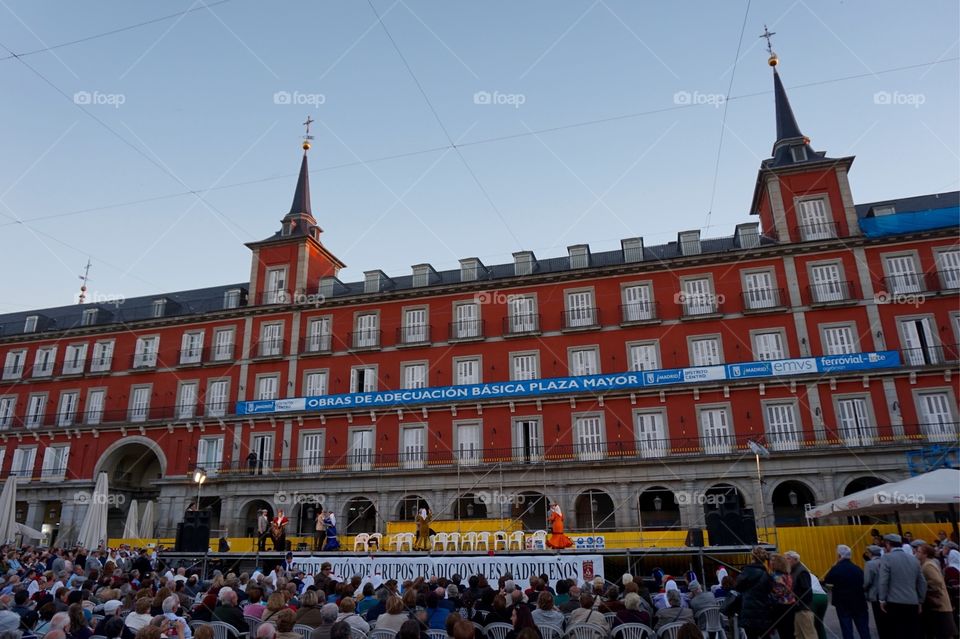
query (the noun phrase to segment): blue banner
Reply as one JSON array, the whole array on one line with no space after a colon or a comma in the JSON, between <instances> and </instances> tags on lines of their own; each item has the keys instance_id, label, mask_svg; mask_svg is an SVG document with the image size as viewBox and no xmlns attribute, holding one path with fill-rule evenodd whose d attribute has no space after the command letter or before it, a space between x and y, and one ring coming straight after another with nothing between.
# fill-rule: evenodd
<instances>
[{"instance_id":1,"label":"blue banner","mask_svg":"<svg viewBox=\"0 0 960 639\"><path fill-rule=\"evenodd\" d=\"M340 394L273 400L240 401L236 408L237 415L251 415L350 408L365 409L427 404L467 402L486 399L530 397L584 392L597 393L712 381L773 378L821 373L849 372L896 367L900 365L899 353L895 350L832 356L766 361L713 366L604 374L584 376L485 383L481 384Z\"/></svg>"}]
</instances>

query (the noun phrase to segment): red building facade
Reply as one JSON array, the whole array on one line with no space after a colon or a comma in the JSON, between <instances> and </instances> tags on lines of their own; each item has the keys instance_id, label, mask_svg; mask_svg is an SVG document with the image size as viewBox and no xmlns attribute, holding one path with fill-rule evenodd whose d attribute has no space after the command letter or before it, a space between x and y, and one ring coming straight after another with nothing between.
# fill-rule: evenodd
<instances>
[{"instance_id":1,"label":"red building facade","mask_svg":"<svg viewBox=\"0 0 960 639\"><path fill-rule=\"evenodd\" d=\"M440 518L517 517L529 528L543 528L546 498L559 501L576 531L703 526L714 495L734 495L765 524L804 525L804 507L907 474L907 454L956 448L960 267L956 192L856 205L847 176L854 158L826 158L801 134L775 69L777 142L758 174L751 209L760 221L740 223L732 237L701 239L698 231L680 232L676 242L650 247L640 238L624 239L620 251L592 253L587 245L570 246L567 256L544 259L520 251L511 264L487 265L468 257L458 270L438 272L423 263L401 278L367 270L363 282L345 283L336 278L343 265L324 244L310 205L306 148L291 209L275 235L254 244L249 282L109 303L0 315L0 477L20 476L19 521L69 540L79 525L93 481L104 471L118 500L111 510L111 536L119 536L129 499L157 499L157 536L169 536L198 489L189 476L199 466L208 474L201 505L215 509L214 528L235 536L249 533L257 509L286 507L298 530L309 531L319 502L339 515L346 532L374 532L426 502ZM357 394L534 381L540 391L434 399L357 404ZM681 369L679 383L563 387L572 378ZM802 368L823 357L867 361L882 352L896 365L831 371ZM785 374L735 378L725 365L774 361ZM750 440L770 449L760 490ZM323 407L306 407L299 398L318 398Z\"/></svg>"}]
</instances>

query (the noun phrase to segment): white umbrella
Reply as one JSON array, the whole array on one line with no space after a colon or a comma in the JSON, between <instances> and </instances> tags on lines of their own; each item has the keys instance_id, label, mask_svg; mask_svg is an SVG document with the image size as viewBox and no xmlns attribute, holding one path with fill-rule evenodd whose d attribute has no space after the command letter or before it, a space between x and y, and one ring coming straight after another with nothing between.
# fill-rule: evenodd
<instances>
[{"instance_id":1,"label":"white umbrella","mask_svg":"<svg viewBox=\"0 0 960 639\"><path fill-rule=\"evenodd\" d=\"M0 494L0 543L9 543L14 541L17 533L19 532L15 521L16 509L16 487L17 477L11 474L7 479Z\"/></svg>"},{"instance_id":2,"label":"white umbrella","mask_svg":"<svg viewBox=\"0 0 960 639\"><path fill-rule=\"evenodd\" d=\"M23 537L25 539L32 539L39 540L43 538L44 534L40 531L29 527L23 524L16 524L19 532Z\"/></svg>"},{"instance_id":3,"label":"white umbrella","mask_svg":"<svg viewBox=\"0 0 960 639\"><path fill-rule=\"evenodd\" d=\"M951 504L956 505L960 502L960 469L939 469L900 481L887 483L857 492L818 506L811 511L811 517L822 517L834 514L853 516L865 514L897 511L941 509Z\"/></svg>"},{"instance_id":4,"label":"white umbrella","mask_svg":"<svg viewBox=\"0 0 960 639\"><path fill-rule=\"evenodd\" d=\"M146 502L140 522L140 537L146 539L152 539L154 531L154 501L150 501Z\"/></svg>"},{"instance_id":5,"label":"white umbrella","mask_svg":"<svg viewBox=\"0 0 960 639\"><path fill-rule=\"evenodd\" d=\"M94 491L90 498L87 510L79 530L78 544L88 549L96 549L101 544L106 545L107 537L108 505L108 484L106 472L101 472L97 478Z\"/></svg>"},{"instance_id":6,"label":"white umbrella","mask_svg":"<svg viewBox=\"0 0 960 639\"><path fill-rule=\"evenodd\" d=\"M136 539L140 537L139 528L139 523L140 519L138 503L136 499L133 499L130 504L124 528L123 535L123 539Z\"/></svg>"}]
</instances>

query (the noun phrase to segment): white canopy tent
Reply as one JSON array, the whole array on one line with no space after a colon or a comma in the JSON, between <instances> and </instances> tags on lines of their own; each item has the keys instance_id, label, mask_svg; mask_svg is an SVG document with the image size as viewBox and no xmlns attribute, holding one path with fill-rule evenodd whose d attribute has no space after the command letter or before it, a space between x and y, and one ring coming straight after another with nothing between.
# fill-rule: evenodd
<instances>
[{"instance_id":1,"label":"white canopy tent","mask_svg":"<svg viewBox=\"0 0 960 639\"><path fill-rule=\"evenodd\" d=\"M107 539L107 528L109 501L107 473L101 472L97 478L94 490L89 500L87 511L80 527L78 538L78 544L88 549L96 549L101 544L106 545Z\"/></svg>"},{"instance_id":2,"label":"white canopy tent","mask_svg":"<svg viewBox=\"0 0 960 639\"><path fill-rule=\"evenodd\" d=\"M130 504L127 515L124 528L123 537L125 539L137 539L140 537L139 526L140 519L139 508L137 500L133 499Z\"/></svg>"},{"instance_id":3,"label":"white canopy tent","mask_svg":"<svg viewBox=\"0 0 960 639\"><path fill-rule=\"evenodd\" d=\"M16 504L17 478L14 474L7 478L0 494L0 543L11 543L16 541L16 535L21 535L23 539L40 540L43 536L42 532L15 521L16 517Z\"/></svg>"},{"instance_id":4,"label":"white canopy tent","mask_svg":"<svg viewBox=\"0 0 960 639\"><path fill-rule=\"evenodd\" d=\"M155 502L151 500L146 502L140 522L139 532L142 539L152 539L154 533L155 521Z\"/></svg>"},{"instance_id":5,"label":"white canopy tent","mask_svg":"<svg viewBox=\"0 0 960 639\"><path fill-rule=\"evenodd\" d=\"M866 489L817 506L810 511L810 517L820 518L832 515L853 516L883 513L925 510L945 510L951 506L956 507L960 502L960 469L940 469L895 482L890 482Z\"/></svg>"}]
</instances>

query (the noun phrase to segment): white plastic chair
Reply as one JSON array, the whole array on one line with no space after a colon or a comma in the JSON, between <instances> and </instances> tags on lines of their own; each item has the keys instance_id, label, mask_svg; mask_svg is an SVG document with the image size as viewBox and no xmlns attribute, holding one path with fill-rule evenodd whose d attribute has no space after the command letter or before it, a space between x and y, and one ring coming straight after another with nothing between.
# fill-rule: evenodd
<instances>
[{"instance_id":1,"label":"white plastic chair","mask_svg":"<svg viewBox=\"0 0 960 639\"><path fill-rule=\"evenodd\" d=\"M461 541L461 549L466 550L468 544L472 550L477 550L477 545L478 533L473 531L463 533Z\"/></svg>"},{"instance_id":2,"label":"white plastic chair","mask_svg":"<svg viewBox=\"0 0 960 639\"><path fill-rule=\"evenodd\" d=\"M258 628L261 623L261 619L257 617L244 615L244 619L248 626L249 632L249 637L256 637L257 632Z\"/></svg>"},{"instance_id":3,"label":"white plastic chair","mask_svg":"<svg viewBox=\"0 0 960 639\"><path fill-rule=\"evenodd\" d=\"M214 637L214 639L240 639L240 633L238 629L232 625L223 622L215 621L204 622L204 624L212 629Z\"/></svg>"},{"instance_id":4,"label":"white plastic chair","mask_svg":"<svg viewBox=\"0 0 960 639\"><path fill-rule=\"evenodd\" d=\"M608 612L609 613L604 613L604 617L609 627L612 627L614 622L616 619L616 613Z\"/></svg>"},{"instance_id":5,"label":"white plastic chair","mask_svg":"<svg viewBox=\"0 0 960 639\"><path fill-rule=\"evenodd\" d=\"M538 548L537 544L539 543L539 549L547 549L546 543L547 537L547 532L544 530L537 530L532 533L531 537L534 548Z\"/></svg>"},{"instance_id":6,"label":"white plastic chair","mask_svg":"<svg viewBox=\"0 0 960 639\"><path fill-rule=\"evenodd\" d=\"M302 639L309 639L314 629L313 627L303 624L295 624L292 631L298 633ZM256 637L256 634L251 634L250 637Z\"/></svg>"},{"instance_id":7,"label":"white plastic chair","mask_svg":"<svg viewBox=\"0 0 960 639\"><path fill-rule=\"evenodd\" d=\"M394 546L397 552L402 551L405 545L411 552L413 548L414 537L412 533L398 533L392 536L391 545Z\"/></svg>"},{"instance_id":8,"label":"white plastic chair","mask_svg":"<svg viewBox=\"0 0 960 639\"><path fill-rule=\"evenodd\" d=\"M606 639L607 635L607 630L599 625L583 623L571 625L566 631L564 637L567 639Z\"/></svg>"},{"instance_id":9,"label":"white plastic chair","mask_svg":"<svg viewBox=\"0 0 960 639\"><path fill-rule=\"evenodd\" d=\"M493 550L497 550L499 544L503 543L504 550L508 550L508 540L507 533L503 530L494 532L493 537Z\"/></svg>"},{"instance_id":10,"label":"white plastic chair","mask_svg":"<svg viewBox=\"0 0 960 639\"><path fill-rule=\"evenodd\" d=\"M360 551L366 551L369 538L369 534L365 533L359 533L354 537L353 548L354 551L357 551L359 545Z\"/></svg>"},{"instance_id":11,"label":"white plastic chair","mask_svg":"<svg viewBox=\"0 0 960 639\"><path fill-rule=\"evenodd\" d=\"M564 633L560 627L549 624L538 625L538 626L542 639L562 639Z\"/></svg>"},{"instance_id":12,"label":"white plastic chair","mask_svg":"<svg viewBox=\"0 0 960 639\"><path fill-rule=\"evenodd\" d=\"M486 531L476 533L476 546L475 550L479 550L481 544L483 545L485 550L490 551L491 533Z\"/></svg>"},{"instance_id":13,"label":"white plastic chair","mask_svg":"<svg viewBox=\"0 0 960 639\"><path fill-rule=\"evenodd\" d=\"M507 546L508 551L515 543L518 550L524 550L524 531L513 531L509 536Z\"/></svg>"},{"instance_id":14,"label":"white plastic chair","mask_svg":"<svg viewBox=\"0 0 960 639\"><path fill-rule=\"evenodd\" d=\"M428 629L427 634L430 639L448 639L447 634L445 630L433 629Z\"/></svg>"},{"instance_id":15,"label":"white plastic chair","mask_svg":"<svg viewBox=\"0 0 960 639\"><path fill-rule=\"evenodd\" d=\"M385 628L380 629L374 629L369 636L369 639L394 639L398 632Z\"/></svg>"},{"instance_id":16,"label":"white plastic chair","mask_svg":"<svg viewBox=\"0 0 960 639\"><path fill-rule=\"evenodd\" d=\"M376 547L378 550L382 549L383 543L383 534L378 532L376 533L369 534L368 543L368 550L372 542L375 542Z\"/></svg>"},{"instance_id":17,"label":"white plastic chair","mask_svg":"<svg viewBox=\"0 0 960 639\"><path fill-rule=\"evenodd\" d=\"M612 633L612 639L657 639L656 632L647 625L639 623L626 623L614 627Z\"/></svg>"},{"instance_id":18,"label":"white plastic chair","mask_svg":"<svg viewBox=\"0 0 960 639\"><path fill-rule=\"evenodd\" d=\"M696 613L696 623L700 629L712 635L718 633L723 632L723 626L721 616L720 607L711 605L701 610Z\"/></svg>"},{"instance_id":19,"label":"white plastic chair","mask_svg":"<svg viewBox=\"0 0 960 639\"><path fill-rule=\"evenodd\" d=\"M454 551L459 551L461 546L461 534L458 532L452 532L447 534L447 539L446 546L452 546Z\"/></svg>"},{"instance_id":20,"label":"white plastic chair","mask_svg":"<svg viewBox=\"0 0 960 639\"><path fill-rule=\"evenodd\" d=\"M485 636L489 639L505 639L506 635L513 630L512 624L496 622L490 624L485 627Z\"/></svg>"},{"instance_id":21,"label":"white plastic chair","mask_svg":"<svg viewBox=\"0 0 960 639\"><path fill-rule=\"evenodd\" d=\"M439 532L429 538L431 539L431 548L435 550L439 544L441 550L446 550L446 546L448 538L448 534L444 532Z\"/></svg>"},{"instance_id":22,"label":"white plastic chair","mask_svg":"<svg viewBox=\"0 0 960 639\"><path fill-rule=\"evenodd\" d=\"M358 628L351 625L351 639L368 639L367 633L364 632Z\"/></svg>"},{"instance_id":23,"label":"white plastic chair","mask_svg":"<svg viewBox=\"0 0 960 639\"><path fill-rule=\"evenodd\" d=\"M685 622L672 622L661 627L661 628L658 632L658 639L676 639L680 629L687 623Z\"/></svg>"}]
</instances>

